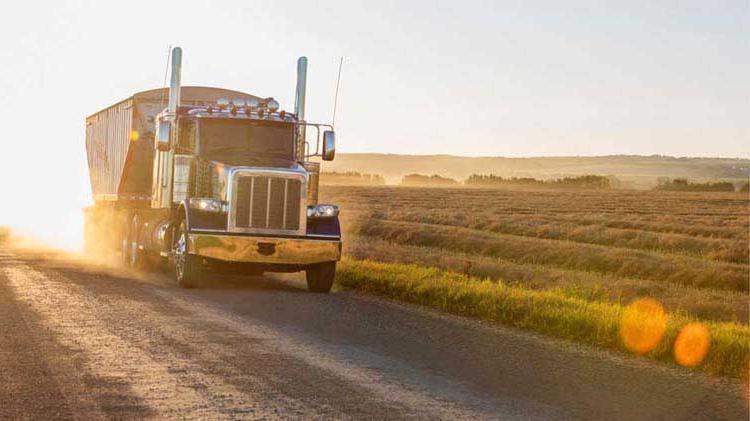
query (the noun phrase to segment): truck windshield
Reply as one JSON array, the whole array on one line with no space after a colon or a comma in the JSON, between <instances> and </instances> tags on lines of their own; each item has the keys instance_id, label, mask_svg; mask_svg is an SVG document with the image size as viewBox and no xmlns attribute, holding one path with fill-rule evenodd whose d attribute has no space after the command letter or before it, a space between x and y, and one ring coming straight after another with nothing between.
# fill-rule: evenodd
<instances>
[{"instance_id":1,"label":"truck windshield","mask_svg":"<svg viewBox=\"0 0 750 421\"><path fill-rule=\"evenodd\" d=\"M294 160L294 134L293 125L287 123L224 119L206 119L199 122L200 155L205 159L222 162L231 165L274 166L280 166L285 165Z\"/></svg>"}]
</instances>

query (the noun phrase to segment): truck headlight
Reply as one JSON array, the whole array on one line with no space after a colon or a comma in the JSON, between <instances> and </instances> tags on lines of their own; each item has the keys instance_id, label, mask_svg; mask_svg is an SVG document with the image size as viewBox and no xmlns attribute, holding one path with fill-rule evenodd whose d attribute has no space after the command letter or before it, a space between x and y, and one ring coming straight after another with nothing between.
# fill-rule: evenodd
<instances>
[{"instance_id":1,"label":"truck headlight","mask_svg":"<svg viewBox=\"0 0 750 421\"><path fill-rule=\"evenodd\" d=\"M308 206L307 210L307 214L308 218L328 218L337 216L339 213L339 209L337 206L328 204L321 204L314 206Z\"/></svg>"},{"instance_id":2,"label":"truck headlight","mask_svg":"<svg viewBox=\"0 0 750 421\"><path fill-rule=\"evenodd\" d=\"M219 200L208 198L189 198L189 204L190 208L204 211L209 212L221 212L225 211L224 203Z\"/></svg>"}]
</instances>

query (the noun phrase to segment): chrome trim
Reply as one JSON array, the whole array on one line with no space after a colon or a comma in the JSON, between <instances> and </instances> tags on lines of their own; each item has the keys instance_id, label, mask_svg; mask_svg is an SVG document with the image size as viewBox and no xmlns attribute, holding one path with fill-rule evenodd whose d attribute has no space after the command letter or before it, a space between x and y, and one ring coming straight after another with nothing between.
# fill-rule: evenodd
<instances>
[{"instance_id":1,"label":"chrome trim","mask_svg":"<svg viewBox=\"0 0 750 421\"><path fill-rule=\"evenodd\" d=\"M270 177L268 178L267 187L267 195L266 200L267 204L266 209L266 219L265 223L266 227L268 227L270 219L270 204L271 198L272 182L272 178ZM252 225L252 222L249 224Z\"/></svg>"},{"instance_id":2,"label":"chrome trim","mask_svg":"<svg viewBox=\"0 0 750 421\"><path fill-rule=\"evenodd\" d=\"M256 111L247 112L243 109L239 110L236 114L223 110L213 110L210 114L206 108L197 108L189 111L188 115L201 119L213 118L214 119L235 119L280 122L297 124L294 114L285 112L265 113L260 114Z\"/></svg>"},{"instance_id":3,"label":"chrome trim","mask_svg":"<svg viewBox=\"0 0 750 421\"><path fill-rule=\"evenodd\" d=\"M171 74L169 90L169 96L167 109L167 113L171 116L175 116L177 109L180 105L181 70L182 58L182 49L179 47L173 47L171 55L172 60L171 65Z\"/></svg>"},{"instance_id":4,"label":"chrome trim","mask_svg":"<svg viewBox=\"0 0 750 421\"><path fill-rule=\"evenodd\" d=\"M308 206L318 204L320 173L321 167L320 163L308 161L301 163L305 169L308 173L308 188L306 193L307 197Z\"/></svg>"},{"instance_id":5,"label":"chrome trim","mask_svg":"<svg viewBox=\"0 0 750 421\"><path fill-rule=\"evenodd\" d=\"M190 185L190 172L194 157L191 155L175 155L174 160L173 199L173 203L180 203L189 197L188 196Z\"/></svg>"},{"instance_id":6,"label":"chrome trim","mask_svg":"<svg viewBox=\"0 0 750 421\"><path fill-rule=\"evenodd\" d=\"M222 229L218 229L200 228L194 228L193 231L206 232L211 232L220 234L224 234L228 231Z\"/></svg>"},{"instance_id":7,"label":"chrome trim","mask_svg":"<svg viewBox=\"0 0 750 421\"><path fill-rule=\"evenodd\" d=\"M254 181L251 185L250 203L253 203L254 197L254 188L255 184ZM252 221L253 215L253 208L251 205L249 216L249 220ZM237 211L233 210L232 203L230 203L229 206L229 212L232 213ZM234 185L234 183L230 181L230 185Z\"/></svg>"},{"instance_id":8,"label":"chrome trim","mask_svg":"<svg viewBox=\"0 0 750 421\"><path fill-rule=\"evenodd\" d=\"M236 167L229 170L228 181L227 201L229 205L227 232L234 233L274 234L295 235L305 235L306 231L307 217L306 209L308 178L307 174L300 165L293 169L286 169L259 167ZM243 176L264 176L269 177L268 193L270 196L271 188L271 178L277 178L296 179L300 181L301 186L300 197L299 225L298 230L257 228L245 228L237 227L236 222L236 200L235 195L239 178ZM254 197L254 182L251 188L251 204ZM267 220L266 225L268 225L268 220L270 213L267 208L266 216ZM251 208L250 220L252 221L252 206ZM267 206L270 206L270 200L267 200Z\"/></svg>"},{"instance_id":9,"label":"chrome trim","mask_svg":"<svg viewBox=\"0 0 750 421\"><path fill-rule=\"evenodd\" d=\"M289 179L285 179L284 182L284 201L282 221L282 226L286 226L287 201L288 199L288 191Z\"/></svg>"},{"instance_id":10,"label":"chrome trim","mask_svg":"<svg viewBox=\"0 0 750 421\"><path fill-rule=\"evenodd\" d=\"M235 262L305 265L341 260L341 241L310 239L297 239L270 237L257 237L188 233L188 249L189 253L213 259ZM269 255L259 253L259 244L273 244L274 252Z\"/></svg>"}]
</instances>

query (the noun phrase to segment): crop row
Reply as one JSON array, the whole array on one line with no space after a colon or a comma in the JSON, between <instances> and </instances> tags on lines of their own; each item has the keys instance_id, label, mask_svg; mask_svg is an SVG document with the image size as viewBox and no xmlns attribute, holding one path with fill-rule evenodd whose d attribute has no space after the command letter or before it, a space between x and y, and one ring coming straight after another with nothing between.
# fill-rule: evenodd
<instances>
[{"instance_id":1,"label":"crop row","mask_svg":"<svg viewBox=\"0 0 750 421\"><path fill-rule=\"evenodd\" d=\"M495 257L522 264L537 264L566 269L578 270L706 288L740 291L748 291L748 266L707 260L677 255L669 255L623 248L526 237L506 234L491 233L471 229L419 223L369 219L351 222L348 229L355 235L378 238L399 244L432 247L458 252Z\"/></svg>"},{"instance_id":2,"label":"crop row","mask_svg":"<svg viewBox=\"0 0 750 421\"><path fill-rule=\"evenodd\" d=\"M382 219L442 225L531 237L564 240L586 243L674 253L683 253L706 258L744 264L750 263L746 241L701 238L682 234L670 234L620 228L610 228L599 225L582 225L572 221L554 221L533 216L527 217L516 215L454 214L441 210L390 209L380 212L372 212L372 216Z\"/></svg>"}]
</instances>

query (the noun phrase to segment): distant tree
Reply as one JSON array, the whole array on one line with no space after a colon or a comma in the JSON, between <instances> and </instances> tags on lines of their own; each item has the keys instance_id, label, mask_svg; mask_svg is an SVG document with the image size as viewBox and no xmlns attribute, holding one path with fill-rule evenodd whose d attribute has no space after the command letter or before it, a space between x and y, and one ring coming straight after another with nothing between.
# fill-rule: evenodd
<instances>
[{"instance_id":1,"label":"distant tree","mask_svg":"<svg viewBox=\"0 0 750 421\"><path fill-rule=\"evenodd\" d=\"M459 185L458 181L454 179L437 175L430 176L419 174L410 174L403 177L401 185L408 186L455 186Z\"/></svg>"},{"instance_id":2,"label":"distant tree","mask_svg":"<svg viewBox=\"0 0 750 421\"><path fill-rule=\"evenodd\" d=\"M336 185L385 185L385 180L383 176L378 174L368 174L349 171L347 172L325 172L321 173L321 184Z\"/></svg>"},{"instance_id":3,"label":"distant tree","mask_svg":"<svg viewBox=\"0 0 750 421\"><path fill-rule=\"evenodd\" d=\"M716 182L696 183L690 182L685 178L678 178L665 182L658 185L654 190L673 191L704 191L727 192L731 192L735 191L735 187L733 183L729 182Z\"/></svg>"},{"instance_id":4,"label":"distant tree","mask_svg":"<svg viewBox=\"0 0 750 421\"><path fill-rule=\"evenodd\" d=\"M572 177L566 177L549 180L541 180L533 178L520 178L516 177L508 178L492 175L484 175L474 174L464 181L465 185L485 186L508 185L538 186L584 188L589 189L611 189L616 182L619 186L619 181L615 177L609 176L588 175Z\"/></svg>"}]
</instances>

